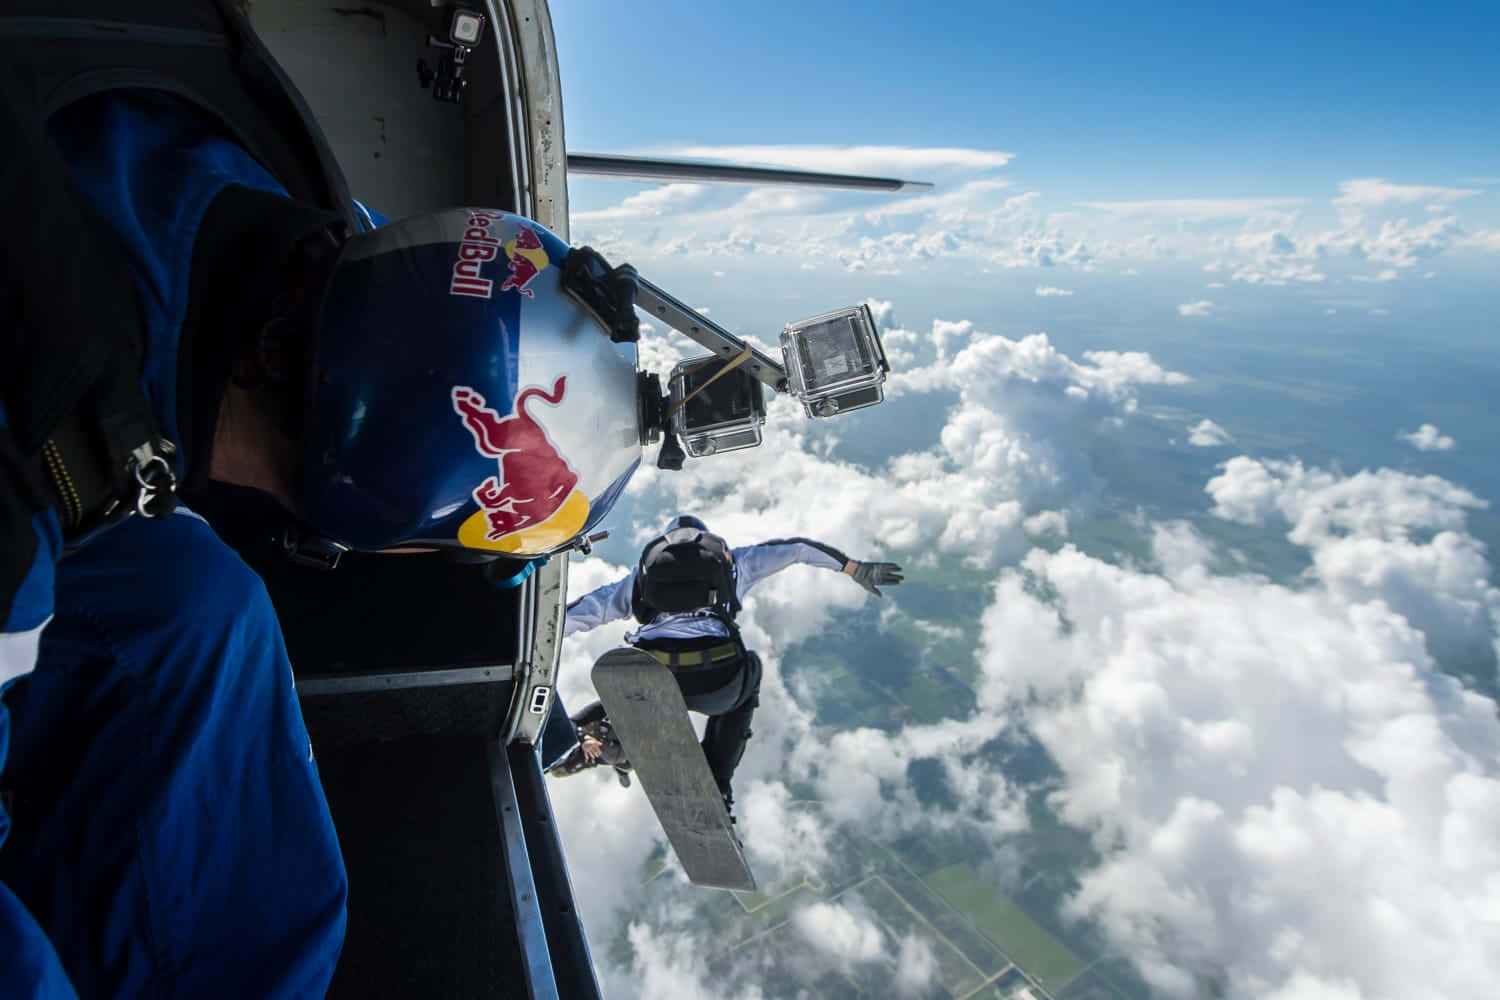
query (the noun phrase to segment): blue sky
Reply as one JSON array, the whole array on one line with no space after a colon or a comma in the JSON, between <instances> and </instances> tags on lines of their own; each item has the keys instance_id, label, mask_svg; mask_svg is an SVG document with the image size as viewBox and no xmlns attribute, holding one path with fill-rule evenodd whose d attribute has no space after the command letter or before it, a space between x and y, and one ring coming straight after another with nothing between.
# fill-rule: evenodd
<instances>
[{"instance_id":1,"label":"blue sky","mask_svg":"<svg viewBox=\"0 0 1500 1000\"><path fill-rule=\"evenodd\" d=\"M959 146L1017 153L1013 175L1058 197L1181 198L1322 193L1347 176L1381 176L1402 182L1455 185L1473 177L1500 177L1500 70L1500 8L1492 4L1256 4L1230 9L1218 4L949 4L937 15L912 4L766 2L753 7L676 1L639 5L585 1L553 4L570 146L599 152L687 143L821 143Z\"/></svg>"}]
</instances>

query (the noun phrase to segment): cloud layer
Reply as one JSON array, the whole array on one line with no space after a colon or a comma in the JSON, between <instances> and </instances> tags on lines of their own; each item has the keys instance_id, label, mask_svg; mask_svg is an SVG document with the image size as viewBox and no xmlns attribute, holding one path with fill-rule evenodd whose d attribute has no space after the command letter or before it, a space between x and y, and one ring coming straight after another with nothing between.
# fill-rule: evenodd
<instances>
[{"instance_id":1,"label":"cloud layer","mask_svg":"<svg viewBox=\"0 0 1500 1000\"><path fill-rule=\"evenodd\" d=\"M1207 571L1211 547L1183 524L1156 527L1161 574L1109 565L1068 548L1056 553L1034 552L1000 580L985 622L986 701L1027 704L1027 720L1067 775L1053 799L1065 820L1091 830L1103 863L1082 875L1067 912L1098 921L1156 989L1168 996L1289 997L1484 997L1500 972L1500 854L1491 831L1500 816L1500 732L1493 703L1436 670L1419 631L1386 601L1323 584L1301 589Z\"/></svg>"},{"instance_id":2,"label":"cloud layer","mask_svg":"<svg viewBox=\"0 0 1500 1000\"><path fill-rule=\"evenodd\" d=\"M989 588L974 650L974 703L938 721L825 730L815 720L837 691L814 671L787 669L809 641L867 605L867 595L836 574L794 568L752 591L741 622L768 668L753 742L736 781L742 826L754 866L774 893L838 874L850 853L840 837L970 836L1004 875L1032 793L982 750L1000 734L1037 739L1058 769L1045 801L1067 823L1088 833L1100 860L1077 872L1063 912L1094 927L1164 995L1178 997L1488 997L1500 969L1500 731L1495 705L1443 671L1495 671L1500 605L1484 550L1466 523L1486 502L1451 481L1382 468L1349 474L1287 460L1235 455L1206 481L1201 523L1140 521L1150 558L1116 566L1063 543L1104 485L1082 455L1136 413L1140 388L1188 381L1140 352L1062 353L1045 334L1001 335L962 321L936 321L927 330L887 329L887 347L903 356L883 413L931 431L878 466L845 458L838 424L810 424L786 401L774 402L763 448L669 474L645 469L630 490L642 510L693 510L736 543L795 533L828 540L858 558L892 556L914 567L955 567ZM695 898L672 867L642 888L658 833L641 794L586 777L554 783L554 803L609 994L759 997L771 964L797 981L876 976L915 996L940 978L940 942L889 924L856 893L789 902L784 925L799 944L732 949L704 930ZM1235 553L1208 537L1216 522L1283 536L1308 557L1303 576L1278 582L1236 570ZM618 641L624 625L569 639L560 684L571 705L588 699L587 664ZM899 587L881 605L881 629L905 622L935 645L964 643L963 622L913 620ZM570 589L575 595L626 571L596 558L576 562ZM916 765L939 772L948 801L924 801L909 778ZM1229 435L1206 417L1190 429L1190 445L1228 446ZM650 330L641 346L655 368L676 352Z\"/></svg>"},{"instance_id":3,"label":"cloud layer","mask_svg":"<svg viewBox=\"0 0 1500 1000\"><path fill-rule=\"evenodd\" d=\"M639 192L612 204L575 212L575 236L609 252L794 258L812 270L826 267L896 274L933 267L959 267L977 271L1036 267L1125 272L1133 261L1185 261L1207 266L1236 282L1265 286L1320 283L1334 275L1386 282L1444 255L1500 252L1500 230L1486 214L1483 188L1397 182L1377 177L1346 178L1331 191L1263 197L1055 200L1044 190L1017 190L1008 172L1025 158L992 150L938 147L745 145L676 147L650 151L662 155L931 180L937 185L933 192L891 198L822 191L676 183Z\"/></svg>"}]
</instances>

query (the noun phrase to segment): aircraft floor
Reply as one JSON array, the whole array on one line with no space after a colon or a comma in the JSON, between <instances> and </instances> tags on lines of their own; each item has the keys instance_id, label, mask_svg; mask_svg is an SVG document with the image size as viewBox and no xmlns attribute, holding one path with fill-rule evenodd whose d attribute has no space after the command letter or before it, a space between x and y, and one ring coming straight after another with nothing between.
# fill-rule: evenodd
<instances>
[{"instance_id":1,"label":"aircraft floor","mask_svg":"<svg viewBox=\"0 0 1500 1000\"><path fill-rule=\"evenodd\" d=\"M350 882L349 922L345 948L329 994L330 998L403 997L493 997L524 995L525 986L512 980L522 963L510 907L502 895L508 891L483 739L445 734L331 749L319 752L319 766L339 832Z\"/></svg>"}]
</instances>

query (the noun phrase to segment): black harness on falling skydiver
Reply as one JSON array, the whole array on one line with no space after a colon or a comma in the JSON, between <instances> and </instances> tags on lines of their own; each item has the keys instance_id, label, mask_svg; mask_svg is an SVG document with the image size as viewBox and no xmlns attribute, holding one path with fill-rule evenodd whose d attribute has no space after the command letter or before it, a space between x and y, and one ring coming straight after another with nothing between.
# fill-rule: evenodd
<instances>
[{"instance_id":1,"label":"black harness on falling skydiver","mask_svg":"<svg viewBox=\"0 0 1500 1000\"><path fill-rule=\"evenodd\" d=\"M0 17L0 128L9 140L0 146L0 299L3 308L1 386L13 452L1 459L22 464L15 477L24 484L30 514L55 506L70 544L126 515L164 516L175 506L174 443L164 439L140 383L145 335L130 263L105 221L69 180L67 167L46 134L46 120L66 106L105 92L126 90L166 92L204 113L283 184L292 198L327 212L327 240L358 228L347 185L310 110L230 0L185 3L168 0L8 0Z\"/></svg>"}]
</instances>

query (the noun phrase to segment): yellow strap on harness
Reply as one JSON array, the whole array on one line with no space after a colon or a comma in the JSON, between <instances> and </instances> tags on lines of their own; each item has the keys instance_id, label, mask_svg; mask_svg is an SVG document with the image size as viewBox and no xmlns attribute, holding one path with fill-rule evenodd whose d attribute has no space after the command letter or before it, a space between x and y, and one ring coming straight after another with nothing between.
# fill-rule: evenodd
<instances>
[{"instance_id":1,"label":"yellow strap on harness","mask_svg":"<svg viewBox=\"0 0 1500 1000\"><path fill-rule=\"evenodd\" d=\"M738 647L731 643L704 650L695 650L683 652L649 649L640 650L667 666L693 666L728 660L738 655Z\"/></svg>"}]
</instances>

